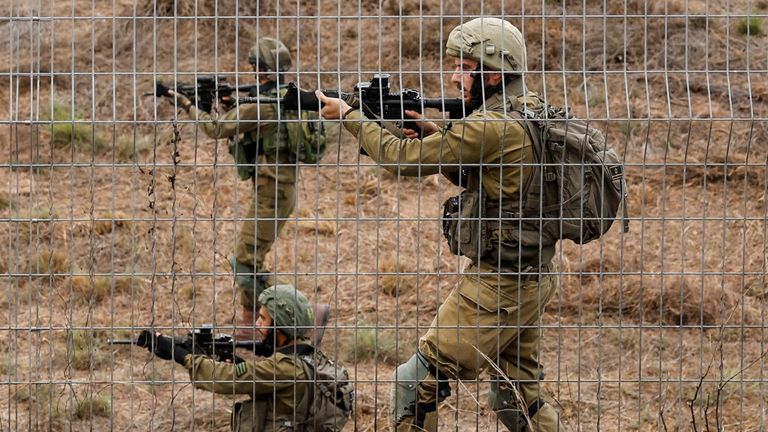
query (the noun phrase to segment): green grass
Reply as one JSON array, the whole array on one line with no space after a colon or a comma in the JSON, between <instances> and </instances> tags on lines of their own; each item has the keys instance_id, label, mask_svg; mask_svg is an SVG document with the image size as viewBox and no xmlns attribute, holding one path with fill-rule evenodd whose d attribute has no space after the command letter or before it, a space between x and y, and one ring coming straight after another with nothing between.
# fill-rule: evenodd
<instances>
[{"instance_id":1,"label":"green grass","mask_svg":"<svg viewBox=\"0 0 768 432\"><path fill-rule=\"evenodd\" d=\"M56 148L64 148L69 146L73 146L80 149L91 149L97 152L103 152L107 147L105 141L99 134L95 132L93 125L83 121L81 114L69 105L61 102L55 102L48 119L51 121L50 132L52 145Z\"/></svg>"},{"instance_id":2,"label":"green grass","mask_svg":"<svg viewBox=\"0 0 768 432\"><path fill-rule=\"evenodd\" d=\"M358 361L371 360L394 364L398 361L398 349L397 340L394 333L388 330L382 330L363 325L349 337L349 347L348 358L352 361Z\"/></svg>"},{"instance_id":3,"label":"green grass","mask_svg":"<svg viewBox=\"0 0 768 432\"><path fill-rule=\"evenodd\" d=\"M742 35L751 36L757 36L763 34L762 21L759 17L744 17L738 22L737 27L737 32Z\"/></svg>"}]
</instances>

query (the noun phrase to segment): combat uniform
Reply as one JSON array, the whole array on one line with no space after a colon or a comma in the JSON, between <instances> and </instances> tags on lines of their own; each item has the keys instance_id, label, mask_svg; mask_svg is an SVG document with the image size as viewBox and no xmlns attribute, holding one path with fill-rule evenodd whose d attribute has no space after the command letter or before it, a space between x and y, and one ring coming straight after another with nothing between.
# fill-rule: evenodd
<instances>
[{"instance_id":1,"label":"combat uniform","mask_svg":"<svg viewBox=\"0 0 768 432\"><path fill-rule=\"evenodd\" d=\"M534 430L558 430L558 415L551 406L540 401L542 368L538 361L541 315L557 284L549 266L555 251L554 243L545 245L519 238L516 229L499 227L491 232L491 241L499 250L465 269L456 287L441 305L428 331L419 341L419 355L426 360L420 367L429 369L429 374L418 383L416 402L421 407L435 407L438 401L438 384L435 378L435 366L443 378L474 379L489 365L484 356L489 357L522 393ZM526 93L521 78L507 84L505 90L489 97L481 108L441 130L422 139L401 139L385 131L374 121L367 120L359 111L351 111L345 118L344 127L359 139L360 144L367 154L384 167L404 175L414 176L441 173L454 180L460 175L478 175L488 202L515 203L519 201L521 191L531 173L530 163L534 160L532 142L522 125L511 119L510 113L525 106L535 106L542 103L534 93ZM492 367L490 404L501 420L513 431L518 421L505 419L508 410L518 417L520 409L508 392L514 392ZM432 413L426 416L425 428L434 430L436 416ZM400 428L407 429L409 425L401 423Z\"/></svg>"},{"instance_id":2,"label":"combat uniform","mask_svg":"<svg viewBox=\"0 0 768 432\"><path fill-rule=\"evenodd\" d=\"M267 284L253 275L265 274L264 260L288 217L293 213L296 205L296 184L299 167L294 155L287 151L278 151L275 153L247 155L255 174L251 179L253 186L247 213L237 236L235 261L232 266L238 275L237 280L241 293L241 305L250 310L258 310L258 296ZM190 117L199 119L199 126L208 137L215 138L228 138L232 140L248 140L246 148L251 147L254 152L261 141L272 139L277 132L279 125L276 105L264 104L245 104L220 115L216 120L209 114L192 106L190 110ZM240 165L238 171L251 167ZM285 127L296 127L295 123Z\"/></svg>"},{"instance_id":3,"label":"combat uniform","mask_svg":"<svg viewBox=\"0 0 768 432\"><path fill-rule=\"evenodd\" d=\"M189 370L190 376L196 387L220 394L239 395L249 395L251 399L236 404L233 410L232 431L254 432L279 431L300 431L305 430L302 424L308 411L308 396L310 381L298 356L305 352L304 348L308 347L308 340L300 340L293 344L284 346L277 350L272 356L255 361L236 364L216 361L202 355L187 355L184 360L184 366Z\"/></svg>"}]
</instances>

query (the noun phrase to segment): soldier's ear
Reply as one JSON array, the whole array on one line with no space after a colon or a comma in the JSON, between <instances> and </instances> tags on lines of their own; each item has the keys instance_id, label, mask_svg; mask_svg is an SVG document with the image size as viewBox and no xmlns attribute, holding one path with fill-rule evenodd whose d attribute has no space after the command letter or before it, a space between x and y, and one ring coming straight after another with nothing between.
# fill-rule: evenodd
<instances>
[{"instance_id":1,"label":"soldier's ear","mask_svg":"<svg viewBox=\"0 0 768 432\"><path fill-rule=\"evenodd\" d=\"M486 84L491 86L495 86L501 83L502 79L502 73L500 72L487 72L483 75L485 75Z\"/></svg>"}]
</instances>

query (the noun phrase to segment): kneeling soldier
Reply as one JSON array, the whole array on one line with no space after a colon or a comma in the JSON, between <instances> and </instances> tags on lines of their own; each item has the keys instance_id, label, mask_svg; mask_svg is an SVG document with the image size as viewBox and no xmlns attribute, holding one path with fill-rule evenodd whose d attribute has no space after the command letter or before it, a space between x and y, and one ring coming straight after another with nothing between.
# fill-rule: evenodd
<instances>
[{"instance_id":1,"label":"kneeling soldier","mask_svg":"<svg viewBox=\"0 0 768 432\"><path fill-rule=\"evenodd\" d=\"M353 393L346 370L315 349L306 335L314 324L313 312L306 297L292 285L276 285L264 290L259 297L260 307L256 323L258 330L264 341L274 347L273 354L255 361L216 361L204 355L193 353L193 347L174 342L173 338L161 335L142 334L146 338L153 338L152 343L147 343L149 350L162 359L173 360L187 368L196 387L223 394L244 394L252 396L248 401L236 403L233 410L232 431L340 431L351 415Z\"/></svg>"}]
</instances>

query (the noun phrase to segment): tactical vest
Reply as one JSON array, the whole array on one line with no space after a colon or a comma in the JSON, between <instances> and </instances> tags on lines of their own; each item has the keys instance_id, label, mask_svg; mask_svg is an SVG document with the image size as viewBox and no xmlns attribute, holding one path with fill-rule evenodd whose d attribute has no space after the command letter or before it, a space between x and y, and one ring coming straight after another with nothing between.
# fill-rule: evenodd
<instances>
[{"instance_id":1,"label":"tactical vest","mask_svg":"<svg viewBox=\"0 0 768 432\"><path fill-rule=\"evenodd\" d=\"M229 151L234 157L240 179L247 180L256 175L256 162L259 155L288 155L288 162L317 163L321 158L326 148L326 138L323 124L317 113L306 111L278 110L278 105L274 103L273 107L279 118L267 121L265 126L230 140ZM287 87L272 87L268 90L263 92L259 95L267 97L284 97Z\"/></svg>"},{"instance_id":2,"label":"tactical vest","mask_svg":"<svg viewBox=\"0 0 768 432\"><path fill-rule=\"evenodd\" d=\"M613 150L607 147L602 133L580 120L574 120L567 110L553 108L545 104L529 109L520 105L516 98L509 98L504 113L512 120L519 122L533 143L534 157L524 184L521 188L520 201L500 198L497 202L487 200L481 184L481 168L465 171L467 182L466 189L460 196L451 198L444 204L443 229L452 252L489 265L501 271L522 271L547 265L554 255L557 240L569 239L581 244L592 241L608 231L616 217L622 202L626 216L626 188L621 161ZM624 220L624 231L628 231L628 222Z\"/></svg>"}]
</instances>

